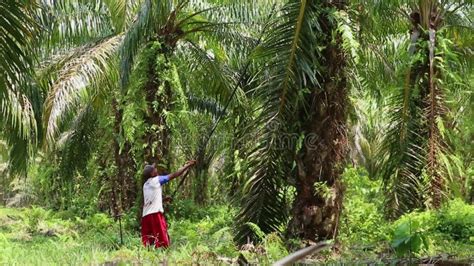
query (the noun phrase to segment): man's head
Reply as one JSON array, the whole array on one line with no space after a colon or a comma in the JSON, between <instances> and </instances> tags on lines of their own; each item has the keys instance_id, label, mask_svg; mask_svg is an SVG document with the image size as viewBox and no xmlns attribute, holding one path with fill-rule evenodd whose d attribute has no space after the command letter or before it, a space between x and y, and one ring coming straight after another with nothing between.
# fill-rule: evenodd
<instances>
[{"instance_id":1,"label":"man's head","mask_svg":"<svg viewBox=\"0 0 474 266\"><path fill-rule=\"evenodd\" d=\"M155 164L151 165L145 165L143 172L143 173L144 180L148 180L147 179L158 175L157 168L156 170Z\"/></svg>"}]
</instances>

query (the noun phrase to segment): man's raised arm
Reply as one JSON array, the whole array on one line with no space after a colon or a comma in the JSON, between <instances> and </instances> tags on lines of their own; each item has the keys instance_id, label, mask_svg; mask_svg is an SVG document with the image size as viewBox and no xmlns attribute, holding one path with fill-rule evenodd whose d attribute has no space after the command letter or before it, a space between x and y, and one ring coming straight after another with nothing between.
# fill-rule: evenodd
<instances>
[{"instance_id":1,"label":"man's raised arm","mask_svg":"<svg viewBox=\"0 0 474 266\"><path fill-rule=\"evenodd\" d=\"M180 176L191 167L196 164L196 160L190 160L182 167L177 171L169 175L169 179L170 181L179 176Z\"/></svg>"}]
</instances>

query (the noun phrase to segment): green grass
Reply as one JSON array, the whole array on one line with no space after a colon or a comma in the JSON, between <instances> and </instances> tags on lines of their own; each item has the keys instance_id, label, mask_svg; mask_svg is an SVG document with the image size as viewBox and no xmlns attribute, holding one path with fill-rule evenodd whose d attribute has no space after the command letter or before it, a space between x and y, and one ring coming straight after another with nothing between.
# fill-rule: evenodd
<instances>
[{"instance_id":1,"label":"green grass","mask_svg":"<svg viewBox=\"0 0 474 266\"><path fill-rule=\"evenodd\" d=\"M63 213L54 213L40 208L18 209L0 208L0 261L0 265L65 265L100 264L110 262L125 264L137 264L154 265L160 262L166 261L171 264L190 264L194 263L209 264L221 264L225 261L230 262L238 257L239 251L233 243L230 228L232 216L232 211L222 207L207 210L213 217L206 216L175 220L171 219L169 231L171 239L171 247L166 250L161 249L157 250L144 248L140 241L140 235L129 221L124 216L124 245L120 246L119 230L118 223L103 214L97 214L86 219L82 219L75 217L69 219L59 218L66 215ZM269 234L265 254L249 251L243 251L246 257L253 262L267 264L287 254L278 238L275 242Z\"/></svg>"},{"instance_id":2,"label":"green grass","mask_svg":"<svg viewBox=\"0 0 474 266\"><path fill-rule=\"evenodd\" d=\"M171 247L166 250L147 249L142 246L134 214L130 214L123 217L124 244L120 246L119 229L118 223L105 214L99 213L83 218L76 217L71 211L56 212L36 207L20 209L0 208L0 265L94 265L108 263L129 265L136 264L155 265L166 260L170 264L197 264L210 265L234 263L241 253L252 264L269 264L287 255L286 245L276 233L263 236L262 244L254 246L250 245L241 251L233 244L231 227L236 210L225 206L214 206L201 208L184 201L175 203L168 212ZM396 249L393 245L396 240L395 230L408 222L414 226L413 231L422 234L427 240L429 246L410 256L421 257L448 255L453 260L473 260L474 240L474 207L459 200L453 200L439 211L413 212L402 217L398 220L390 223L383 219L378 209L366 200L366 196L354 195L355 191L347 191L346 208L341 219L338 247L336 252L325 251L310 258L310 263L352 263L356 261L361 263L376 262L383 263L397 258ZM290 241L293 246L298 246L298 241Z\"/></svg>"}]
</instances>

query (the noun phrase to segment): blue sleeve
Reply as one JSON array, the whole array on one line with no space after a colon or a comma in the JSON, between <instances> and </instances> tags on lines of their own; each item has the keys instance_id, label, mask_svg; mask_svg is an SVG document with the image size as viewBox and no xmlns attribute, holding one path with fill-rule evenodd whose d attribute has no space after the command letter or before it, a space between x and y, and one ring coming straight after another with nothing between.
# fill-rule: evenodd
<instances>
[{"instance_id":1,"label":"blue sleeve","mask_svg":"<svg viewBox=\"0 0 474 266\"><path fill-rule=\"evenodd\" d=\"M166 176L158 176L160 184L161 185L162 185L166 184L169 180L169 175L164 175Z\"/></svg>"}]
</instances>

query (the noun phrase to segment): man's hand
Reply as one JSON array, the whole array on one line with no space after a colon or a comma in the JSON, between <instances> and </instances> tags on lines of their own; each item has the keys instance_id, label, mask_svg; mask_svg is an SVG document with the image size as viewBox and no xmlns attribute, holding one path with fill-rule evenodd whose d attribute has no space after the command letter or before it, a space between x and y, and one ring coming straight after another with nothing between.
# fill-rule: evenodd
<instances>
[{"instance_id":1,"label":"man's hand","mask_svg":"<svg viewBox=\"0 0 474 266\"><path fill-rule=\"evenodd\" d=\"M195 160L191 160L187 161L185 165L188 167L190 167L196 164L198 162Z\"/></svg>"},{"instance_id":2,"label":"man's hand","mask_svg":"<svg viewBox=\"0 0 474 266\"><path fill-rule=\"evenodd\" d=\"M171 180L179 176L183 175L184 172L188 172L186 171L191 167L196 164L196 160L190 160L181 168L176 172L169 175L169 180Z\"/></svg>"}]
</instances>

